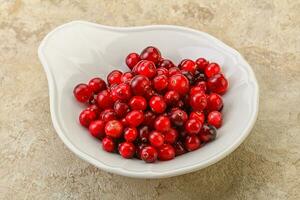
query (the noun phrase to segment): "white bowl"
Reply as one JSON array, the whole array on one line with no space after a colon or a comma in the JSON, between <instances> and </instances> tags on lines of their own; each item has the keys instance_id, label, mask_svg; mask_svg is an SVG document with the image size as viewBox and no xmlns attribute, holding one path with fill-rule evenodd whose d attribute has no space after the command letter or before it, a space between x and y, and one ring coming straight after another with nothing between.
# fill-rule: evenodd
<instances>
[{"instance_id":1,"label":"white bowl","mask_svg":"<svg viewBox=\"0 0 300 200\"><path fill-rule=\"evenodd\" d=\"M59 136L68 148L81 158L103 170L121 175L142 178L158 178L174 176L198 170L208 166L220 160L237 148L249 134L257 118L259 93L258 85L253 72L249 65L238 52L206 33L182 27L165 25L158 25L126 28L105 26L82 21L75 21L63 25L50 32L43 40L38 50L38 54L47 76L49 87L51 115L54 127ZM99 76L105 79L106 75L113 69L127 70L124 59L129 52L140 52L145 47L150 45L157 46L161 51L163 56L178 62L185 58L195 59L199 57L203 57L221 64L223 71L229 80L230 86L229 91L224 96L224 125L218 131L218 135L216 140L195 151L186 154L169 161L148 164L136 159L123 159L120 155L103 152L99 141L90 136L86 129L80 126L78 122L78 115L84 107L75 101L72 91L75 85L81 82L85 83L93 77Z\"/></svg>"}]
</instances>

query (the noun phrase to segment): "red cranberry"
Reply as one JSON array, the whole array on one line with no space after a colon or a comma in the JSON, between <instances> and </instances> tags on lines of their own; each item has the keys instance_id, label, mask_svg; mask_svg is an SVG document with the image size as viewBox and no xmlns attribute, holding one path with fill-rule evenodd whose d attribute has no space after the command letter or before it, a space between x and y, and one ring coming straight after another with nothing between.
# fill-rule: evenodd
<instances>
[{"instance_id":1,"label":"red cranberry","mask_svg":"<svg viewBox=\"0 0 300 200\"><path fill-rule=\"evenodd\" d=\"M92 121L89 126L89 131L91 134L93 136L97 138L101 139L105 136L105 132L104 130L105 126L105 122L101 120L95 120L97 121Z\"/></svg>"},{"instance_id":2,"label":"red cranberry","mask_svg":"<svg viewBox=\"0 0 300 200\"><path fill-rule=\"evenodd\" d=\"M135 147L133 143L128 142L124 142L120 144L119 147L119 152L122 157L128 159L133 157L135 153Z\"/></svg>"},{"instance_id":3,"label":"red cranberry","mask_svg":"<svg viewBox=\"0 0 300 200\"><path fill-rule=\"evenodd\" d=\"M102 79L97 77L92 79L91 79L88 84L88 85L93 92L96 93L100 92L101 91L106 89L107 87L105 81Z\"/></svg>"},{"instance_id":4,"label":"red cranberry","mask_svg":"<svg viewBox=\"0 0 300 200\"><path fill-rule=\"evenodd\" d=\"M99 116L99 119L103 120L105 123L109 121L114 120L118 117L116 117L116 112L115 114L114 110L110 109L105 109L107 110L102 111Z\"/></svg>"},{"instance_id":5,"label":"red cranberry","mask_svg":"<svg viewBox=\"0 0 300 200\"><path fill-rule=\"evenodd\" d=\"M169 74L169 70L163 67L161 67L157 69L157 75L163 75L168 76Z\"/></svg>"},{"instance_id":6,"label":"red cranberry","mask_svg":"<svg viewBox=\"0 0 300 200\"><path fill-rule=\"evenodd\" d=\"M183 60L179 65L179 68L182 70L187 71L194 75L197 69L197 66L195 62L191 60L187 59Z\"/></svg>"},{"instance_id":7,"label":"red cranberry","mask_svg":"<svg viewBox=\"0 0 300 200\"><path fill-rule=\"evenodd\" d=\"M199 123L203 124L205 120L205 114L204 116L203 112L198 111L194 111L190 113L189 119L194 119L198 121Z\"/></svg>"},{"instance_id":8,"label":"red cranberry","mask_svg":"<svg viewBox=\"0 0 300 200\"><path fill-rule=\"evenodd\" d=\"M159 147L163 145L164 143L164 138L161 132L156 131L152 131L149 136L149 141L151 145L155 147Z\"/></svg>"},{"instance_id":9,"label":"red cranberry","mask_svg":"<svg viewBox=\"0 0 300 200\"><path fill-rule=\"evenodd\" d=\"M190 95L192 96L198 93L205 93L205 92L202 87L199 86L195 86L191 88L190 91Z\"/></svg>"},{"instance_id":10,"label":"red cranberry","mask_svg":"<svg viewBox=\"0 0 300 200\"><path fill-rule=\"evenodd\" d=\"M140 60L134 68L133 67L133 72L137 74L143 75L150 79L152 79L156 74L156 68L155 64L151 61L145 60L141 60L141 62Z\"/></svg>"},{"instance_id":11,"label":"red cranberry","mask_svg":"<svg viewBox=\"0 0 300 200\"><path fill-rule=\"evenodd\" d=\"M128 125L126 119L127 118L123 118L121 119L120 120L121 124L122 122L123 127L127 127Z\"/></svg>"},{"instance_id":12,"label":"red cranberry","mask_svg":"<svg viewBox=\"0 0 300 200\"><path fill-rule=\"evenodd\" d=\"M222 95L223 94L227 91L228 87L228 82L226 78L225 78L223 74L216 74L216 75L211 77L208 79L206 84L209 91L215 93Z\"/></svg>"},{"instance_id":13,"label":"red cranberry","mask_svg":"<svg viewBox=\"0 0 300 200\"><path fill-rule=\"evenodd\" d=\"M199 81L201 82L197 82L195 85L195 87L199 87L202 88L202 89L205 93L207 91L206 82L204 81Z\"/></svg>"},{"instance_id":14,"label":"red cranberry","mask_svg":"<svg viewBox=\"0 0 300 200\"><path fill-rule=\"evenodd\" d=\"M129 127L125 129L124 132L124 138L127 142L131 142L135 141L138 136L138 132L136 128L129 128Z\"/></svg>"},{"instance_id":15,"label":"red cranberry","mask_svg":"<svg viewBox=\"0 0 300 200\"><path fill-rule=\"evenodd\" d=\"M140 75L136 75L131 81L130 85L133 93L136 95L140 95L140 96L145 94L147 90L149 90L151 84L149 80L146 76Z\"/></svg>"},{"instance_id":16,"label":"red cranberry","mask_svg":"<svg viewBox=\"0 0 300 200\"><path fill-rule=\"evenodd\" d=\"M154 147L150 146L147 146L143 148L141 152L141 159L148 163L151 163L156 161L157 159L158 154L156 149Z\"/></svg>"},{"instance_id":17,"label":"red cranberry","mask_svg":"<svg viewBox=\"0 0 300 200\"><path fill-rule=\"evenodd\" d=\"M140 56L136 53L131 53L126 57L125 61L127 65L130 69L134 69L133 68L140 60Z\"/></svg>"},{"instance_id":18,"label":"red cranberry","mask_svg":"<svg viewBox=\"0 0 300 200\"><path fill-rule=\"evenodd\" d=\"M105 131L106 135L111 137L114 138L120 138L122 135L123 130L123 126L121 122L117 120L112 120L108 122L107 122L105 126Z\"/></svg>"},{"instance_id":19,"label":"red cranberry","mask_svg":"<svg viewBox=\"0 0 300 200\"><path fill-rule=\"evenodd\" d=\"M173 105L177 103L180 99L180 97L179 93L173 90L169 90L171 91L166 92L164 96L164 98L165 102L169 105Z\"/></svg>"},{"instance_id":20,"label":"red cranberry","mask_svg":"<svg viewBox=\"0 0 300 200\"><path fill-rule=\"evenodd\" d=\"M185 148L189 151L193 151L199 148L201 144L199 138L196 136L187 136L185 140Z\"/></svg>"},{"instance_id":21,"label":"red cranberry","mask_svg":"<svg viewBox=\"0 0 300 200\"><path fill-rule=\"evenodd\" d=\"M185 124L185 128L186 132L190 135L195 135L199 133L202 127L202 124L198 121L195 119L189 119Z\"/></svg>"},{"instance_id":22,"label":"red cranberry","mask_svg":"<svg viewBox=\"0 0 300 200\"><path fill-rule=\"evenodd\" d=\"M149 104L149 105L153 112L158 113L163 113L166 109L167 106L164 100L161 96L154 96L150 99Z\"/></svg>"},{"instance_id":23,"label":"red cranberry","mask_svg":"<svg viewBox=\"0 0 300 200\"><path fill-rule=\"evenodd\" d=\"M222 114L220 112L216 111L213 111L209 113L207 117L207 122L208 124L213 126L217 128L220 128L222 125Z\"/></svg>"},{"instance_id":24,"label":"red cranberry","mask_svg":"<svg viewBox=\"0 0 300 200\"><path fill-rule=\"evenodd\" d=\"M170 116L171 121L173 125L178 126L183 126L188 119L188 116L186 112L180 109L176 109L176 110L171 111Z\"/></svg>"},{"instance_id":25,"label":"red cranberry","mask_svg":"<svg viewBox=\"0 0 300 200\"><path fill-rule=\"evenodd\" d=\"M131 110L146 110L147 106L147 102L145 98L141 96L135 96L131 98L129 102L129 107L130 105Z\"/></svg>"},{"instance_id":26,"label":"red cranberry","mask_svg":"<svg viewBox=\"0 0 300 200\"><path fill-rule=\"evenodd\" d=\"M113 103L110 92L106 91L108 90L104 90L102 91L98 94L96 99L97 101L98 106L103 109L111 108L113 107Z\"/></svg>"},{"instance_id":27,"label":"red cranberry","mask_svg":"<svg viewBox=\"0 0 300 200\"><path fill-rule=\"evenodd\" d=\"M130 72L124 72L126 73L122 74L121 78L121 82L125 83L129 83L133 77L133 74Z\"/></svg>"},{"instance_id":28,"label":"red cranberry","mask_svg":"<svg viewBox=\"0 0 300 200\"><path fill-rule=\"evenodd\" d=\"M174 158L175 156L175 151L173 147L169 144L163 144L158 150L158 159L162 161L170 160Z\"/></svg>"},{"instance_id":29,"label":"red cranberry","mask_svg":"<svg viewBox=\"0 0 300 200\"><path fill-rule=\"evenodd\" d=\"M162 67L168 69L173 68L171 67L175 67L174 63L170 60L168 59L162 59L160 62L159 60L158 67Z\"/></svg>"},{"instance_id":30,"label":"red cranberry","mask_svg":"<svg viewBox=\"0 0 300 200\"><path fill-rule=\"evenodd\" d=\"M197 67L198 65L198 70L202 72L204 72L205 69L209 63L206 59L202 58L198 58L196 61Z\"/></svg>"},{"instance_id":31,"label":"red cranberry","mask_svg":"<svg viewBox=\"0 0 300 200\"><path fill-rule=\"evenodd\" d=\"M108 137L105 137L102 141L102 147L105 151L110 152L114 152L116 144L114 143L116 142L112 141L114 140Z\"/></svg>"},{"instance_id":32,"label":"red cranberry","mask_svg":"<svg viewBox=\"0 0 300 200\"><path fill-rule=\"evenodd\" d=\"M208 125L204 125L199 134L199 140L200 138L201 142L205 142L206 143L211 141L215 139L217 134L217 131L215 127L213 126Z\"/></svg>"},{"instance_id":33,"label":"red cranberry","mask_svg":"<svg viewBox=\"0 0 300 200\"><path fill-rule=\"evenodd\" d=\"M178 133L176 129L170 128L172 129L170 129L164 133L164 139L165 143L173 144L178 138Z\"/></svg>"},{"instance_id":34,"label":"red cranberry","mask_svg":"<svg viewBox=\"0 0 300 200\"><path fill-rule=\"evenodd\" d=\"M78 101L82 103L84 103L88 101L92 96L92 91L88 85L84 84L79 84L74 88L73 93L74 95L77 100Z\"/></svg>"},{"instance_id":35,"label":"red cranberry","mask_svg":"<svg viewBox=\"0 0 300 200\"><path fill-rule=\"evenodd\" d=\"M193 74L187 71L181 70L182 75L184 75L188 80L191 86L192 85L194 84L194 79L195 81L194 76L195 75L191 75Z\"/></svg>"},{"instance_id":36,"label":"red cranberry","mask_svg":"<svg viewBox=\"0 0 300 200\"><path fill-rule=\"evenodd\" d=\"M173 146L175 150L175 155L178 156L186 153L186 151L184 147L184 146L181 141L177 141Z\"/></svg>"},{"instance_id":37,"label":"red cranberry","mask_svg":"<svg viewBox=\"0 0 300 200\"><path fill-rule=\"evenodd\" d=\"M79 121L82 126L89 127L90 123L95 120L97 116L95 112L88 110L84 110L80 113L79 117Z\"/></svg>"},{"instance_id":38,"label":"red cranberry","mask_svg":"<svg viewBox=\"0 0 300 200\"><path fill-rule=\"evenodd\" d=\"M139 138L142 143L146 143L148 141L150 130L148 126L144 126L140 127L138 131L139 131Z\"/></svg>"},{"instance_id":39,"label":"red cranberry","mask_svg":"<svg viewBox=\"0 0 300 200\"><path fill-rule=\"evenodd\" d=\"M211 63L205 68L205 72L204 70L206 77L207 77L209 78L221 72L221 70L220 66L216 63Z\"/></svg>"},{"instance_id":40,"label":"red cranberry","mask_svg":"<svg viewBox=\"0 0 300 200\"><path fill-rule=\"evenodd\" d=\"M155 121L154 124L155 129L158 131L165 132L163 131L168 131L171 127L171 123L169 118L165 116L158 116Z\"/></svg>"},{"instance_id":41,"label":"red cranberry","mask_svg":"<svg viewBox=\"0 0 300 200\"><path fill-rule=\"evenodd\" d=\"M167 76L163 75L160 75L156 76L153 80L153 86L155 90L159 92L160 91L162 91L167 88L168 84L168 80Z\"/></svg>"},{"instance_id":42,"label":"red cranberry","mask_svg":"<svg viewBox=\"0 0 300 200\"><path fill-rule=\"evenodd\" d=\"M119 118L122 118L126 116L126 115L129 111L129 106L127 104L120 101L116 101L118 102L115 102L114 106L114 110L116 114Z\"/></svg>"},{"instance_id":43,"label":"red cranberry","mask_svg":"<svg viewBox=\"0 0 300 200\"><path fill-rule=\"evenodd\" d=\"M88 110L95 112L96 115L98 116L100 114L100 110L98 106L96 105L91 105L85 109Z\"/></svg>"},{"instance_id":44,"label":"red cranberry","mask_svg":"<svg viewBox=\"0 0 300 200\"><path fill-rule=\"evenodd\" d=\"M143 121L144 119L144 115L142 111L132 110L134 111L129 112L126 116L126 120L128 125L131 127L136 127L140 125Z\"/></svg>"},{"instance_id":45,"label":"red cranberry","mask_svg":"<svg viewBox=\"0 0 300 200\"><path fill-rule=\"evenodd\" d=\"M144 118L143 125L150 126L148 127L153 127L154 123L154 122L156 118L155 114L151 111L146 111L144 114Z\"/></svg>"},{"instance_id":46,"label":"red cranberry","mask_svg":"<svg viewBox=\"0 0 300 200\"><path fill-rule=\"evenodd\" d=\"M179 74L175 74L169 78L169 82L168 86L169 90L173 90L177 91L180 95L182 95L186 94L189 90L189 82L187 78L183 75Z\"/></svg>"},{"instance_id":47,"label":"red cranberry","mask_svg":"<svg viewBox=\"0 0 300 200\"><path fill-rule=\"evenodd\" d=\"M147 144L143 143L138 143L136 146L136 157L139 159L141 159L141 155L142 149L146 147L147 146L149 146Z\"/></svg>"},{"instance_id":48,"label":"red cranberry","mask_svg":"<svg viewBox=\"0 0 300 200\"><path fill-rule=\"evenodd\" d=\"M130 86L126 83L122 83L113 88L111 94L112 95L114 100L129 100L131 98L132 94Z\"/></svg>"},{"instance_id":49,"label":"red cranberry","mask_svg":"<svg viewBox=\"0 0 300 200\"><path fill-rule=\"evenodd\" d=\"M212 93L208 95L207 100L207 110L212 111L219 111L223 106L223 101L221 96L215 93Z\"/></svg>"},{"instance_id":50,"label":"red cranberry","mask_svg":"<svg viewBox=\"0 0 300 200\"><path fill-rule=\"evenodd\" d=\"M155 63L158 63L161 57L161 53L160 52L156 47L150 46L148 47L146 47L142 52L140 56L141 59L143 60L147 60L151 61Z\"/></svg>"},{"instance_id":51,"label":"red cranberry","mask_svg":"<svg viewBox=\"0 0 300 200\"><path fill-rule=\"evenodd\" d=\"M195 95L191 96L190 100L190 104L192 108L196 111L201 111L205 109L207 105L207 99L205 94L203 93L196 93Z\"/></svg>"},{"instance_id":52,"label":"red cranberry","mask_svg":"<svg viewBox=\"0 0 300 200\"><path fill-rule=\"evenodd\" d=\"M113 71L109 73L107 77L107 82L110 84L108 85L119 84L121 83L122 72L118 70L113 70Z\"/></svg>"},{"instance_id":53,"label":"red cranberry","mask_svg":"<svg viewBox=\"0 0 300 200\"><path fill-rule=\"evenodd\" d=\"M172 76L176 74L181 74L181 72L179 68L177 67L173 67L169 69L168 76Z\"/></svg>"}]
</instances>

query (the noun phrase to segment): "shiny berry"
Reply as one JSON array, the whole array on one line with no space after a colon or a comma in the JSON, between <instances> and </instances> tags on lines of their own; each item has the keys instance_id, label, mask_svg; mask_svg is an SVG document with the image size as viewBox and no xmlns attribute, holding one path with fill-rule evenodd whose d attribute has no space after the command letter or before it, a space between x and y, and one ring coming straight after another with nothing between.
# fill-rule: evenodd
<instances>
[{"instance_id":1,"label":"shiny berry","mask_svg":"<svg viewBox=\"0 0 300 200\"><path fill-rule=\"evenodd\" d=\"M141 159L145 161L147 163L151 163L156 161L157 159L158 154L156 149L154 147L150 146L147 146L143 148L141 152Z\"/></svg>"},{"instance_id":2,"label":"shiny berry","mask_svg":"<svg viewBox=\"0 0 300 200\"><path fill-rule=\"evenodd\" d=\"M154 62L155 64L159 62L161 58L161 54L159 50L156 47L150 46L144 49L140 55L140 59L144 60L148 60Z\"/></svg>"},{"instance_id":3,"label":"shiny berry","mask_svg":"<svg viewBox=\"0 0 300 200\"><path fill-rule=\"evenodd\" d=\"M144 118L143 125L150 126L148 127L152 127L154 126L154 122L156 118L156 115L151 111L146 111L144 114Z\"/></svg>"},{"instance_id":4,"label":"shiny berry","mask_svg":"<svg viewBox=\"0 0 300 200\"><path fill-rule=\"evenodd\" d=\"M110 109L107 109L103 111L99 114L99 119L103 120L105 123L112 120L115 120L117 117L116 112L115 114L114 110Z\"/></svg>"},{"instance_id":5,"label":"shiny berry","mask_svg":"<svg viewBox=\"0 0 300 200\"><path fill-rule=\"evenodd\" d=\"M159 96L154 96L150 99L149 104L149 105L153 112L158 113L163 113L166 109L167 106L165 101L164 101L163 97Z\"/></svg>"},{"instance_id":6,"label":"shiny berry","mask_svg":"<svg viewBox=\"0 0 300 200\"><path fill-rule=\"evenodd\" d=\"M209 91L215 93L222 95L223 94L227 91L228 87L228 82L226 78L225 78L223 74L216 74L216 75L211 77L208 79L206 84Z\"/></svg>"},{"instance_id":7,"label":"shiny berry","mask_svg":"<svg viewBox=\"0 0 300 200\"><path fill-rule=\"evenodd\" d=\"M195 62L191 60L187 59L183 60L179 65L179 68L182 70L190 72L193 76L194 75L197 69L197 66Z\"/></svg>"},{"instance_id":8,"label":"shiny berry","mask_svg":"<svg viewBox=\"0 0 300 200\"><path fill-rule=\"evenodd\" d=\"M190 85L188 80L184 75L178 74L172 75L169 79L168 89L171 90L177 91L180 95L182 95L186 94L189 90L189 85Z\"/></svg>"},{"instance_id":9,"label":"shiny berry","mask_svg":"<svg viewBox=\"0 0 300 200\"><path fill-rule=\"evenodd\" d=\"M179 68L177 67L173 67L169 69L168 76L172 76L176 74L181 74L181 72Z\"/></svg>"},{"instance_id":10,"label":"shiny berry","mask_svg":"<svg viewBox=\"0 0 300 200\"><path fill-rule=\"evenodd\" d=\"M205 94L203 93L197 93L193 95L192 95L190 99L190 104L192 108L196 111L201 111L205 109L207 105L207 99Z\"/></svg>"},{"instance_id":11,"label":"shiny berry","mask_svg":"<svg viewBox=\"0 0 300 200\"><path fill-rule=\"evenodd\" d=\"M119 118L122 118L126 116L126 115L129 111L129 107L126 103L119 101L118 101L114 103L114 110L116 114Z\"/></svg>"},{"instance_id":12,"label":"shiny berry","mask_svg":"<svg viewBox=\"0 0 300 200\"><path fill-rule=\"evenodd\" d=\"M198 58L196 61L197 66L199 71L204 72L205 68L207 67L209 63L206 59L202 58Z\"/></svg>"},{"instance_id":13,"label":"shiny berry","mask_svg":"<svg viewBox=\"0 0 300 200\"><path fill-rule=\"evenodd\" d=\"M133 110L146 110L147 106L147 102L145 98L141 96L134 96L130 99L129 103L128 103L132 111Z\"/></svg>"},{"instance_id":14,"label":"shiny berry","mask_svg":"<svg viewBox=\"0 0 300 200\"><path fill-rule=\"evenodd\" d=\"M85 127L89 127L90 123L95 120L97 116L95 112L88 110L84 110L80 113L79 117L79 121L81 125Z\"/></svg>"},{"instance_id":15,"label":"shiny berry","mask_svg":"<svg viewBox=\"0 0 300 200\"><path fill-rule=\"evenodd\" d=\"M200 148L201 143L198 137L196 136L187 136L185 140L185 148L189 151L193 151L199 148Z\"/></svg>"},{"instance_id":16,"label":"shiny berry","mask_svg":"<svg viewBox=\"0 0 300 200\"><path fill-rule=\"evenodd\" d=\"M135 95L140 95L140 96L145 94L149 89L151 84L149 80L146 76L141 75L137 75L131 80L130 84L132 91Z\"/></svg>"},{"instance_id":17,"label":"shiny berry","mask_svg":"<svg viewBox=\"0 0 300 200\"><path fill-rule=\"evenodd\" d=\"M216 111L213 111L209 113L207 117L207 122L208 124L213 126L217 128L220 128L222 125L222 120L223 122L222 115L220 112Z\"/></svg>"},{"instance_id":18,"label":"shiny berry","mask_svg":"<svg viewBox=\"0 0 300 200\"><path fill-rule=\"evenodd\" d=\"M158 67L160 68L161 67L168 69L173 68L171 67L175 67L174 63L170 60L168 59L163 59L160 61L159 62L157 66Z\"/></svg>"},{"instance_id":19,"label":"shiny berry","mask_svg":"<svg viewBox=\"0 0 300 200\"><path fill-rule=\"evenodd\" d=\"M129 85L130 84L124 83L122 83L113 88L111 94L114 101L119 100L125 100L125 101L130 99L132 95L131 89Z\"/></svg>"},{"instance_id":20,"label":"shiny berry","mask_svg":"<svg viewBox=\"0 0 300 200\"><path fill-rule=\"evenodd\" d=\"M134 69L133 68L140 60L140 56L136 53L131 53L126 57L125 61L127 65L130 69Z\"/></svg>"},{"instance_id":21,"label":"shiny berry","mask_svg":"<svg viewBox=\"0 0 300 200\"><path fill-rule=\"evenodd\" d=\"M192 85L194 84L194 79L195 81L194 77L195 76L191 73L187 71L182 70L181 72L182 74L183 75L187 78L191 86Z\"/></svg>"},{"instance_id":22,"label":"shiny berry","mask_svg":"<svg viewBox=\"0 0 300 200\"><path fill-rule=\"evenodd\" d=\"M156 74L156 68L155 64L151 61L146 60L142 60L140 61L139 61L133 69L133 72L136 74L143 75L150 79L152 79Z\"/></svg>"},{"instance_id":23,"label":"shiny berry","mask_svg":"<svg viewBox=\"0 0 300 200\"><path fill-rule=\"evenodd\" d=\"M207 96L207 110L212 111L219 111L223 106L223 101L221 96L215 93L212 93Z\"/></svg>"},{"instance_id":24,"label":"shiny berry","mask_svg":"<svg viewBox=\"0 0 300 200\"><path fill-rule=\"evenodd\" d=\"M97 77L92 79L91 79L88 84L89 88L95 93L97 93L101 91L106 89L107 87L105 81L102 79Z\"/></svg>"},{"instance_id":25,"label":"shiny berry","mask_svg":"<svg viewBox=\"0 0 300 200\"><path fill-rule=\"evenodd\" d=\"M102 91L98 94L96 98L98 106L103 109L112 108L113 106L113 100L112 100L110 92L106 91L108 90L104 90Z\"/></svg>"},{"instance_id":26,"label":"shiny berry","mask_svg":"<svg viewBox=\"0 0 300 200\"><path fill-rule=\"evenodd\" d=\"M191 88L190 91L190 95L192 96L198 93L205 93L205 92L202 87L199 86L195 86Z\"/></svg>"},{"instance_id":27,"label":"shiny berry","mask_svg":"<svg viewBox=\"0 0 300 200\"><path fill-rule=\"evenodd\" d=\"M155 147L159 147L163 145L164 143L164 138L161 132L156 131L152 131L149 136L149 141L151 145Z\"/></svg>"},{"instance_id":28,"label":"shiny berry","mask_svg":"<svg viewBox=\"0 0 300 200\"><path fill-rule=\"evenodd\" d=\"M91 105L85 109L88 110L95 112L96 115L98 116L100 114L100 110L98 106L94 104L92 105Z\"/></svg>"},{"instance_id":29,"label":"shiny berry","mask_svg":"<svg viewBox=\"0 0 300 200\"><path fill-rule=\"evenodd\" d=\"M211 141L215 139L217 134L217 129L213 126L207 125L203 125L203 127L200 132L199 135L199 140L200 138L201 142L205 142L206 143Z\"/></svg>"},{"instance_id":30,"label":"shiny berry","mask_svg":"<svg viewBox=\"0 0 300 200\"><path fill-rule=\"evenodd\" d=\"M206 82L204 81L199 81L201 82L197 82L195 85L195 87L199 87L202 88L202 89L205 93L207 90Z\"/></svg>"},{"instance_id":31,"label":"shiny berry","mask_svg":"<svg viewBox=\"0 0 300 200\"><path fill-rule=\"evenodd\" d=\"M105 126L105 122L101 120L95 120L97 121L92 121L89 126L89 131L91 135L99 139L101 139L105 136L105 132L104 130Z\"/></svg>"},{"instance_id":32,"label":"shiny berry","mask_svg":"<svg viewBox=\"0 0 300 200\"><path fill-rule=\"evenodd\" d=\"M131 79L133 78L133 74L130 72L126 72L122 74L121 78L121 82L124 83L130 83Z\"/></svg>"},{"instance_id":33,"label":"shiny berry","mask_svg":"<svg viewBox=\"0 0 300 200\"><path fill-rule=\"evenodd\" d=\"M128 159L133 157L135 153L135 147L133 143L128 142L124 142L120 144L118 149L121 156L124 158Z\"/></svg>"},{"instance_id":34,"label":"shiny berry","mask_svg":"<svg viewBox=\"0 0 300 200\"><path fill-rule=\"evenodd\" d=\"M164 139L165 143L173 144L176 140L177 142L178 137L178 133L176 129L170 128L168 131L164 132Z\"/></svg>"},{"instance_id":35,"label":"shiny berry","mask_svg":"<svg viewBox=\"0 0 300 200\"><path fill-rule=\"evenodd\" d=\"M155 90L159 92L165 90L167 88L168 84L168 77L164 75L159 75L155 77L154 76L153 82L153 86Z\"/></svg>"},{"instance_id":36,"label":"shiny berry","mask_svg":"<svg viewBox=\"0 0 300 200\"><path fill-rule=\"evenodd\" d=\"M112 138L106 137L102 140L102 147L105 151L110 152L114 152L116 144L115 143Z\"/></svg>"},{"instance_id":37,"label":"shiny berry","mask_svg":"<svg viewBox=\"0 0 300 200\"><path fill-rule=\"evenodd\" d=\"M204 123L205 119L205 114L204 116L203 112L199 111L194 111L190 113L189 119L194 119L201 123L202 125Z\"/></svg>"},{"instance_id":38,"label":"shiny berry","mask_svg":"<svg viewBox=\"0 0 300 200\"><path fill-rule=\"evenodd\" d=\"M140 127L138 131L139 133L139 139L142 143L146 143L148 141L150 130L148 126L144 126Z\"/></svg>"},{"instance_id":39,"label":"shiny berry","mask_svg":"<svg viewBox=\"0 0 300 200\"><path fill-rule=\"evenodd\" d=\"M205 69L204 74L205 72L206 77L210 78L211 77L221 72L221 70L220 66L216 63L210 63Z\"/></svg>"},{"instance_id":40,"label":"shiny berry","mask_svg":"<svg viewBox=\"0 0 300 200\"><path fill-rule=\"evenodd\" d=\"M144 115L142 111L134 110L130 112L126 115L126 120L128 125L131 127L136 127L140 125L143 121L144 119Z\"/></svg>"},{"instance_id":41,"label":"shiny berry","mask_svg":"<svg viewBox=\"0 0 300 200\"><path fill-rule=\"evenodd\" d=\"M108 122L107 122L105 126L105 131L106 135L111 137L114 138L120 138L122 135L123 130L123 126L121 122L117 120L112 120Z\"/></svg>"},{"instance_id":42,"label":"shiny berry","mask_svg":"<svg viewBox=\"0 0 300 200\"><path fill-rule=\"evenodd\" d=\"M202 123L201 122L196 120L197 119L189 119L185 124L185 128L186 132L190 135L195 135L199 133L202 127Z\"/></svg>"},{"instance_id":43,"label":"shiny berry","mask_svg":"<svg viewBox=\"0 0 300 200\"><path fill-rule=\"evenodd\" d=\"M163 75L168 76L169 74L169 70L163 67L161 67L156 70L157 71L157 75Z\"/></svg>"},{"instance_id":44,"label":"shiny berry","mask_svg":"<svg viewBox=\"0 0 300 200\"><path fill-rule=\"evenodd\" d=\"M143 143L138 143L136 146L136 157L139 159L141 159L141 155L142 149L146 147L147 146L149 146L147 144Z\"/></svg>"},{"instance_id":45,"label":"shiny berry","mask_svg":"<svg viewBox=\"0 0 300 200\"><path fill-rule=\"evenodd\" d=\"M163 144L158 150L158 159L162 161L170 160L174 158L175 156L175 151L173 147L169 144Z\"/></svg>"},{"instance_id":46,"label":"shiny berry","mask_svg":"<svg viewBox=\"0 0 300 200\"><path fill-rule=\"evenodd\" d=\"M129 127L125 129L124 132L124 138L127 142L131 142L135 141L138 136L138 132L136 128L131 128Z\"/></svg>"},{"instance_id":47,"label":"shiny berry","mask_svg":"<svg viewBox=\"0 0 300 200\"><path fill-rule=\"evenodd\" d=\"M180 96L179 93L173 90L169 90L171 91L166 92L164 96L164 99L167 105L174 105L180 100Z\"/></svg>"},{"instance_id":48,"label":"shiny berry","mask_svg":"<svg viewBox=\"0 0 300 200\"><path fill-rule=\"evenodd\" d=\"M173 146L175 150L175 155L178 156L186 153L186 151L184 147L184 146L181 141L178 141L174 143Z\"/></svg>"},{"instance_id":49,"label":"shiny berry","mask_svg":"<svg viewBox=\"0 0 300 200\"><path fill-rule=\"evenodd\" d=\"M184 110L178 109L174 110L172 110L170 114L170 118L173 125L178 126L183 126L188 119L188 115L187 114Z\"/></svg>"},{"instance_id":50,"label":"shiny berry","mask_svg":"<svg viewBox=\"0 0 300 200\"><path fill-rule=\"evenodd\" d=\"M171 123L169 118L165 116L159 116L155 119L154 126L157 131L165 132L163 131L168 131L171 127Z\"/></svg>"},{"instance_id":51,"label":"shiny berry","mask_svg":"<svg viewBox=\"0 0 300 200\"><path fill-rule=\"evenodd\" d=\"M107 82L110 84L108 85L120 84L121 82L122 72L118 70L113 70L113 71L109 73L107 77Z\"/></svg>"},{"instance_id":52,"label":"shiny berry","mask_svg":"<svg viewBox=\"0 0 300 200\"><path fill-rule=\"evenodd\" d=\"M73 93L74 95L77 100L78 101L82 103L88 102L91 97L92 97L93 93L93 92L88 85L84 84L79 84L74 88Z\"/></svg>"}]
</instances>

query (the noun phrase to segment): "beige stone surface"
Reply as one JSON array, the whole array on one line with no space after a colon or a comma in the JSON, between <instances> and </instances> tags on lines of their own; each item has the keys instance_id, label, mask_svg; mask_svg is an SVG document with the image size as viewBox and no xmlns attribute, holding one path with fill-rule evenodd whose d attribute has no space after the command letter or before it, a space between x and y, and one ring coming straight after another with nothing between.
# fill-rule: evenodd
<instances>
[{"instance_id":1,"label":"beige stone surface","mask_svg":"<svg viewBox=\"0 0 300 200\"><path fill-rule=\"evenodd\" d=\"M235 199L268 199L293 200L300 199L300 35L300 0L208 0L204 1L188 0L147 0L143 1L133 0L124 1L110 0L81 0L0 0L0 199L172 199L216 199L220 200ZM155 180L142 180L123 177L104 172L78 158L66 148L55 132L50 118L47 80L37 56L37 48L42 38L51 30L61 24L78 19L91 21L106 25L129 26L156 24L169 24L182 25L207 32L222 40L242 53L255 71L260 87L260 108L258 120L251 134L237 150L223 160L212 166L194 173L171 178Z\"/></svg>"}]
</instances>

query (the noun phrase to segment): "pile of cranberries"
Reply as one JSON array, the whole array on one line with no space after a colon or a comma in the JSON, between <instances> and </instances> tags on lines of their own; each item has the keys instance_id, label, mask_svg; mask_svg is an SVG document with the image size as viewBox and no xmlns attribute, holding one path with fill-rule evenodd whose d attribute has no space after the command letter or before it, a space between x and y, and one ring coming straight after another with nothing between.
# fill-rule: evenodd
<instances>
[{"instance_id":1,"label":"pile of cranberries","mask_svg":"<svg viewBox=\"0 0 300 200\"><path fill-rule=\"evenodd\" d=\"M136 53L130 53L125 60L130 71L124 72L113 70L107 77L107 83L101 78L93 78L86 84L78 84L73 91L75 97L80 103L85 103L88 107L79 114L79 123L88 129L91 135L102 141L102 148L108 152L118 152L123 158L131 158L135 157L149 163L154 162L158 159L164 161L197 149L216 138L216 129L222 126L222 115L223 101L221 96L228 90L228 82L222 73L220 66L216 63L211 63L203 58L199 58L195 61L188 59L183 59L177 67L171 60L162 57L160 52L157 48L150 46L142 51L140 55Z\"/></svg>"}]
</instances>

